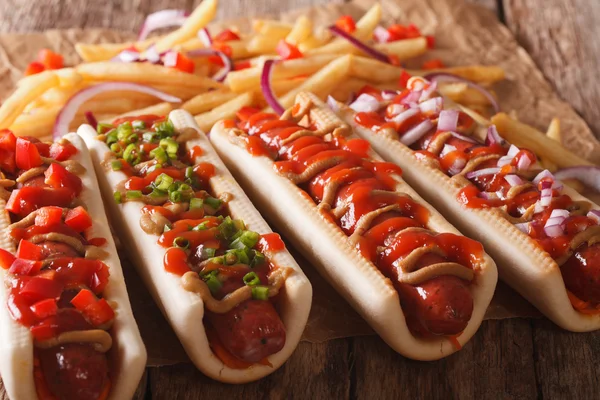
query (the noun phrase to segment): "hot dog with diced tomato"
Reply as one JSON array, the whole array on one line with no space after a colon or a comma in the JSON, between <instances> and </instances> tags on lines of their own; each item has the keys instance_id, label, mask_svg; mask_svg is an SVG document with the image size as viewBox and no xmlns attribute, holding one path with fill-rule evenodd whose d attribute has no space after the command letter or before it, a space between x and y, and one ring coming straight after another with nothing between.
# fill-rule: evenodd
<instances>
[{"instance_id":1,"label":"hot dog with diced tomato","mask_svg":"<svg viewBox=\"0 0 600 400\"><path fill-rule=\"evenodd\" d=\"M0 355L0 368L4 385L10 398L45 399L126 399L133 395L145 368L146 352L131 310L119 261L101 201L97 195L99 189L89 154L82 140L73 133L54 143L45 143L31 137L16 137L8 130L0 133L0 192L2 241L0 251L0 274L3 281L0 287L0 337L2 344Z\"/></svg>"},{"instance_id":2,"label":"hot dog with diced tomato","mask_svg":"<svg viewBox=\"0 0 600 400\"><path fill-rule=\"evenodd\" d=\"M166 118L148 116L120 119L109 125L99 125L97 131L87 125L78 130L91 150L103 192L120 233L148 287L178 336L191 359L203 373L219 381L238 383L256 380L272 372L284 363L298 344L310 310L312 290L309 282L288 252L279 236L272 232L233 179L189 114L182 111L175 111Z\"/></svg>"},{"instance_id":3,"label":"hot dog with diced tomato","mask_svg":"<svg viewBox=\"0 0 600 400\"><path fill-rule=\"evenodd\" d=\"M246 108L239 111L236 120L221 121L212 129L210 137L221 156L246 188L285 234L319 267L320 271L361 314L391 347L405 356L422 360L438 359L457 351L476 331L493 294L496 282L495 266L480 244L461 235L399 177L401 171L394 165L383 162L371 150L367 142L352 135L348 127L311 94L303 93L297 96L296 105L281 116Z\"/></svg>"},{"instance_id":4,"label":"hot dog with diced tomato","mask_svg":"<svg viewBox=\"0 0 600 400\"><path fill-rule=\"evenodd\" d=\"M558 325L571 331L592 331L600 328L600 282L600 207L562 184L547 170L541 168L534 153L510 144L501 138L493 124L486 125L478 118L456 108L453 103L436 92L436 83L413 76L401 90L382 92L366 87L355 102L348 106L335 102L330 104L342 118L351 125L360 136L367 139L384 158L404 168L407 181L462 230L483 243L499 264L500 276Z\"/></svg>"}]
</instances>

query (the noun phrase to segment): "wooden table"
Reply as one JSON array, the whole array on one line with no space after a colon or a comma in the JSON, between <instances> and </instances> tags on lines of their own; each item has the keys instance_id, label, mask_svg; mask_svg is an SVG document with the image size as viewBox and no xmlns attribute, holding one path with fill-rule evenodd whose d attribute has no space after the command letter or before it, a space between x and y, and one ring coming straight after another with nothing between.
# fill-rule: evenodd
<instances>
[{"instance_id":1,"label":"wooden table","mask_svg":"<svg viewBox=\"0 0 600 400\"><path fill-rule=\"evenodd\" d=\"M378 337L372 336L335 340L320 344L301 343L292 357L279 371L256 383L240 386L223 385L206 378L190 364L149 368L138 390L136 398L159 399L282 398L374 398L441 398L574 398L591 399L600 397L600 333L578 334L562 331L545 319L513 319L498 321L486 321L470 343L459 353L438 362L417 362L405 359L392 351ZM600 71L600 2L581 0L471 0L491 9L513 32L563 98L573 105L600 138L600 86L597 82ZM103 27L129 30L140 25L147 13L166 8L192 8L201 0L88 0L1 0L0 5L0 32L22 32L52 28L89 27ZM218 14L220 18L255 15L324 3L328 0L223 0Z\"/></svg>"}]
</instances>

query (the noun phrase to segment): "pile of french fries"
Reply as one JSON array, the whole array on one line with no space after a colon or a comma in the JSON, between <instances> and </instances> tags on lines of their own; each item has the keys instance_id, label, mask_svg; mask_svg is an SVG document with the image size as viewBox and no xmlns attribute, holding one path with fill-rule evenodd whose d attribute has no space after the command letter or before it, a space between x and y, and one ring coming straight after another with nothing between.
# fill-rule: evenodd
<instances>
[{"instance_id":1,"label":"pile of french fries","mask_svg":"<svg viewBox=\"0 0 600 400\"><path fill-rule=\"evenodd\" d=\"M167 34L136 42L104 44L77 43L76 50L84 62L73 67L44 72L21 79L15 91L0 108L0 129L9 128L16 134L46 138L51 136L54 122L66 102L78 91L99 83L113 81L133 82L152 87L182 99L179 104L161 102L151 95L128 91L103 93L86 102L72 122L71 129L85 122L85 112L92 112L100 122L109 122L118 117L147 114L165 115L175 108L182 108L193 114L200 127L206 132L219 120L233 117L241 107L250 106L269 109L262 92L260 83L263 64L267 59L277 59L276 46L283 39L303 52L303 58L283 60L275 64L271 76L271 87L284 108L291 106L297 93L309 90L323 99L330 95L341 101L346 101L363 86L369 85L382 89L397 89L399 79L404 71L402 67L382 62L370 57L342 38L332 36L325 27L316 27L307 16L299 16L293 24L263 19L253 21L251 32L237 32L241 39L227 42L234 62L245 61L249 68L229 72L223 84L210 79L216 68L203 57L193 58L196 70L191 74L161 65L142 62L125 63L110 61L122 51L132 47L141 52L153 45L158 52L172 50L186 52L206 47L197 34L216 16L217 0L204 0L192 13L181 27ZM553 120L547 136L503 113L492 116L489 99L463 82L442 83L438 86L441 93L487 122L497 124L500 134L513 143L528 147L542 157L544 165L553 171L561 167L591 164L560 146L560 123ZM410 76L434 72L445 72L460 76L487 88L505 77L501 67L473 65L424 71L408 70ZM403 62L425 54L428 49L425 37L420 37L373 45L376 49ZM382 11L380 5L374 5L356 23L355 37L362 41L371 41L375 28L381 23Z\"/></svg>"}]
</instances>

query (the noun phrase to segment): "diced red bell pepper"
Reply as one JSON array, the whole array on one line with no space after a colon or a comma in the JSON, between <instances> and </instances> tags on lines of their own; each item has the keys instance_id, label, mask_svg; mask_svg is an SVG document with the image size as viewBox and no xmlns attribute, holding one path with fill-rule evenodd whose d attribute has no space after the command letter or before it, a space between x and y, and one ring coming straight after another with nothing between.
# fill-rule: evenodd
<instances>
[{"instance_id":1,"label":"diced red bell pepper","mask_svg":"<svg viewBox=\"0 0 600 400\"><path fill-rule=\"evenodd\" d=\"M52 280L38 277L34 277L20 290L19 294L32 302L37 302L46 299L57 299L61 294L64 286L56 280Z\"/></svg>"},{"instance_id":2,"label":"diced red bell pepper","mask_svg":"<svg viewBox=\"0 0 600 400\"><path fill-rule=\"evenodd\" d=\"M35 218L35 225L43 227L52 226L61 223L62 219L63 209L60 207L51 206L47 206L39 209Z\"/></svg>"},{"instance_id":3,"label":"diced red bell pepper","mask_svg":"<svg viewBox=\"0 0 600 400\"><path fill-rule=\"evenodd\" d=\"M66 170L66 168L61 165L57 163L52 163L48 169L44 172L45 178L45 183L50 186L54 188L66 188L74 192L75 196L78 196L81 191L82 187L82 183L80 178L74 174Z\"/></svg>"},{"instance_id":4,"label":"diced red bell pepper","mask_svg":"<svg viewBox=\"0 0 600 400\"><path fill-rule=\"evenodd\" d=\"M51 206L65 207L69 205L75 196L72 190L64 188L57 189L44 187L23 187L20 189L13 190L9 199L5 207L6 210L23 218L33 211L42 207Z\"/></svg>"},{"instance_id":5,"label":"diced red bell pepper","mask_svg":"<svg viewBox=\"0 0 600 400\"><path fill-rule=\"evenodd\" d=\"M56 315L58 308L56 299L46 299L38 302L32 305L31 308L32 312L40 319L43 319L51 316Z\"/></svg>"},{"instance_id":6,"label":"diced red bell pepper","mask_svg":"<svg viewBox=\"0 0 600 400\"><path fill-rule=\"evenodd\" d=\"M69 143L53 143L50 147L49 156L54 159L58 161L63 161L68 159L72 156L78 152L76 147Z\"/></svg>"},{"instance_id":7,"label":"diced red bell pepper","mask_svg":"<svg viewBox=\"0 0 600 400\"><path fill-rule=\"evenodd\" d=\"M6 150L14 152L16 151L16 138L14 134L9 130L7 129L2 129L4 130L0 130L0 149Z\"/></svg>"},{"instance_id":8,"label":"diced red bell pepper","mask_svg":"<svg viewBox=\"0 0 600 400\"><path fill-rule=\"evenodd\" d=\"M42 63L38 62L31 62L27 67L24 74L27 76L37 74L44 71L45 67Z\"/></svg>"},{"instance_id":9,"label":"diced red bell pepper","mask_svg":"<svg viewBox=\"0 0 600 400\"><path fill-rule=\"evenodd\" d=\"M81 206L76 207L76 208L69 210L65 218L65 224L71 228L78 232L83 232L87 229L92 226L92 220L90 216L86 210Z\"/></svg>"},{"instance_id":10,"label":"diced red bell pepper","mask_svg":"<svg viewBox=\"0 0 600 400\"><path fill-rule=\"evenodd\" d=\"M297 47L289 43L283 39L277 44L276 50L281 59L286 60L301 58L304 56Z\"/></svg>"},{"instance_id":11,"label":"diced red bell pepper","mask_svg":"<svg viewBox=\"0 0 600 400\"><path fill-rule=\"evenodd\" d=\"M356 29L356 25L354 20L351 16L347 15L343 16L342 16L336 21L335 25L339 28L347 33L353 33Z\"/></svg>"},{"instance_id":12,"label":"diced red bell pepper","mask_svg":"<svg viewBox=\"0 0 600 400\"><path fill-rule=\"evenodd\" d=\"M106 299L102 298L93 304L90 305L83 310L83 313L91 323L95 326L99 326L105 324L113 319L115 315L114 311Z\"/></svg>"},{"instance_id":13,"label":"diced red bell pepper","mask_svg":"<svg viewBox=\"0 0 600 400\"><path fill-rule=\"evenodd\" d=\"M431 49L435 48L435 37L431 35L427 35L429 36L426 36L427 46L430 50Z\"/></svg>"},{"instance_id":14,"label":"diced red bell pepper","mask_svg":"<svg viewBox=\"0 0 600 400\"><path fill-rule=\"evenodd\" d=\"M174 58L168 66L187 73L193 73L195 69L195 65L193 61L180 52L175 53L171 53L169 56Z\"/></svg>"},{"instance_id":15,"label":"diced red bell pepper","mask_svg":"<svg viewBox=\"0 0 600 400\"><path fill-rule=\"evenodd\" d=\"M399 79L399 86L402 88L406 88L408 83L408 81L411 77L411 75L407 72L404 70L403 70Z\"/></svg>"},{"instance_id":16,"label":"diced red bell pepper","mask_svg":"<svg viewBox=\"0 0 600 400\"><path fill-rule=\"evenodd\" d=\"M13 319L29 327L37 321L36 317L33 313L30 308L30 303L24 298L18 295L11 294L8 298L7 307Z\"/></svg>"},{"instance_id":17,"label":"diced red bell pepper","mask_svg":"<svg viewBox=\"0 0 600 400\"><path fill-rule=\"evenodd\" d=\"M43 322L30 328L30 331L35 340L39 342L51 339L57 335L55 327Z\"/></svg>"},{"instance_id":18,"label":"diced red bell pepper","mask_svg":"<svg viewBox=\"0 0 600 400\"><path fill-rule=\"evenodd\" d=\"M408 30L406 26L399 24L394 24L390 26L387 29L390 35L387 41L390 42L406 39Z\"/></svg>"},{"instance_id":19,"label":"diced red bell pepper","mask_svg":"<svg viewBox=\"0 0 600 400\"><path fill-rule=\"evenodd\" d=\"M433 59L427 61L423 63L421 68L424 70L428 70L445 68L445 66L443 62L439 59Z\"/></svg>"},{"instance_id":20,"label":"diced red bell pepper","mask_svg":"<svg viewBox=\"0 0 600 400\"><path fill-rule=\"evenodd\" d=\"M4 269L9 269L13 263L15 259L15 256L11 253L3 249L0 249L0 267Z\"/></svg>"},{"instance_id":21,"label":"diced red bell pepper","mask_svg":"<svg viewBox=\"0 0 600 400\"><path fill-rule=\"evenodd\" d=\"M251 63L250 60L245 60L243 61L239 61L234 63L234 70L237 71L250 68L251 67Z\"/></svg>"},{"instance_id":22,"label":"diced red bell pepper","mask_svg":"<svg viewBox=\"0 0 600 400\"><path fill-rule=\"evenodd\" d=\"M417 27L413 24L411 24L407 27L406 38L414 38L421 37L422 35L418 27Z\"/></svg>"},{"instance_id":23,"label":"diced red bell pepper","mask_svg":"<svg viewBox=\"0 0 600 400\"><path fill-rule=\"evenodd\" d=\"M90 290L86 289L81 289L77 295L75 295L71 301L71 304L77 309L83 312L86 308L93 304L97 302L97 298Z\"/></svg>"},{"instance_id":24,"label":"diced red bell pepper","mask_svg":"<svg viewBox=\"0 0 600 400\"><path fill-rule=\"evenodd\" d=\"M48 69L61 69L64 65L64 61L62 55L55 53L48 49L41 49L38 55L38 61L44 65Z\"/></svg>"},{"instance_id":25,"label":"diced red bell pepper","mask_svg":"<svg viewBox=\"0 0 600 400\"><path fill-rule=\"evenodd\" d=\"M89 245L91 245L101 247L107 244L107 239L99 237L96 238L91 238L87 240Z\"/></svg>"},{"instance_id":26,"label":"diced red bell pepper","mask_svg":"<svg viewBox=\"0 0 600 400\"><path fill-rule=\"evenodd\" d=\"M94 274L91 282L90 287L95 293L102 293L107 285L109 281L110 272L106 264L102 262L98 262L98 266Z\"/></svg>"},{"instance_id":27,"label":"diced red bell pepper","mask_svg":"<svg viewBox=\"0 0 600 400\"><path fill-rule=\"evenodd\" d=\"M401 62L398 56L391 54L388 56L389 63L395 66L400 66L401 64Z\"/></svg>"},{"instance_id":28,"label":"diced red bell pepper","mask_svg":"<svg viewBox=\"0 0 600 400\"><path fill-rule=\"evenodd\" d=\"M40 261L43 257L43 248L29 241L22 239L19 244L18 250L15 257L27 260Z\"/></svg>"},{"instance_id":29,"label":"diced red bell pepper","mask_svg":"<svg viewBox=\"0 0 600 400\"><path fill-rule=\"evenodd\" d=\"M221 32L213 38L213 41L222 42L240 40L240 36L231 30L227 29Z\"/></svg>"},{"instance_id":30,"label":"diced red bell pepper","mask_svg":"<svg viewBox=\"0 0 600 400\"><path fill-rule=\"evenodd\" d=\"M15 157L16 161L16 164L19 169L26 170L40 166L42 162L39 151L35 144L25 139L19 137L16 141L16 153Z\"/></svg>"},{"instance_id":31,"label":"diced red bell pepper","mask_svg":"<svg viewBox=\"0 0 600 400\"><path fill-rule=\"evenodd\" d=\"M5 150L0 148L0 168L3 172L12 174L16 172L17 170L16 166L15 153L14 151Z\"/></svg>"},{"instance_id":32,"label":"diced red bell pepper","mask_svg":"<svg viewBox=\"0 0 600 400\"><path fill-rule=\"evenodd\" d=\"M9 273L17 275L32 275L41 270L42 264L40 261L32 260L28 260L20 258L15 258L9 269Z\"/></svg>"},{"instance_id":33,"label":"diced red bell pepper","mask_svg":"<svg viewBox=\"0 0 600 400\"><path fill-rule=\"evenodd\" d=\"M35 142L34 144L38 150L39 154L44 157L49 157L50 145L49 143L39 142Z\"/></svg>"}]
</instances>

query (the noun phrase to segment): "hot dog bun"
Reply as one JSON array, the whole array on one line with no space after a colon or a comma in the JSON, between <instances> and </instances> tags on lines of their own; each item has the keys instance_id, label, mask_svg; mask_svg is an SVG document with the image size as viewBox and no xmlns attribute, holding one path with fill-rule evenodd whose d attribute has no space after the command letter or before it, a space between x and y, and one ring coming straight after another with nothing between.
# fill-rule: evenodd
<instances>
[{"instance_id":1,"label":"hot dog bun","mask_svg":"<svg viewBox=\"0 0 600 400\"><path fill-rule=\"evenodd\" d=\"M235 134L220 121L213 128L209 137L222 158L251 196L253 200L269 217L273 222L309 259L319 271L346 299L393 349L407 357L419 360L436 360L454 353L457 349L447 338L421 339L413 336L407 327L397 292L390 281L375 266L356 251L346 236L335 223L322 217L313 201L291 181L277 174L274 169L274 163L268 156L253 156L244 148L234 143ZM457 338L461 345L466 343L474 334L480 325L488 305L492 297L497 280L497 273L494 263L489 256L485 255L483 264L470 288L474 303L473 314L464 332ZM397 183L396 190L408 194L431 213L427 228L440 232L460 233L400 178L396 177ZM304 102L311 101L316 108L324 105L312 95L303 93L297 97Z\"/></svg>"},{"instance_id":2,"label":"hot dog bun","mask_svg":"<svg viewBox=\"0 0 600 400\"><path fill-rule=\"evenodd\" d=\"M583 314L575 310L569 300L559 266L535 241L508 221L497 209L480 209L468 208L457 201L457 195L462 187L440 170L418 160L411 149L399 141L385 135L377 134L355 122L355 112L345 104L337 103L337 113L359 136L368 140L376 151L380 153L385 160L395 163L403 169L406 181L455 225L469 236L481 241L491 256L497 261L500 278L506 282L540 310L545 315L561 327L568 330L578 332L592 331L600 328L600 315ZM590 202L595 210L599 207L566 186L563 191L575 200L585 200Z\"/></svg>"},{"instance_id":3,"label":"hot dog bun","mask_svg":"<svg viewBox=\"0 0 600 400\"><path fill-rule=\"evenodd\" d=\"M109 150L105 143L96 139L97 132L87 124L77 130L89 146L98 175L102 193L106 199L112 219L129 251L139 272L154 298L178 336L191 360L203 373L212 378L226 383L242 383L256 380L273 372L288 359L296 347L306 324L311 305L312 289L308 280L287 250L275 253L272 259L276 264L292 268L293 272L286 280L280 306L280 316L286 328L286 341L283 349L269 358L272 367L258 364L246 369L233 369L226 366L211 350L203 324L204 304L200 296L186 290L181 286L181 277L165 271L163 266L164 248L157 244L157 237L148 234L141 229L139 221L143 204L139 202L129 202L119 205L112 198L113 188L127 177L120 171L105 170L101 164ZM194 161L209 162L215 166L216 174L210 180L210 184L216 195L231 193L233 200L227 202L232 218L242 218L249 229L261 234L270 233L271 230L218 157L204 134L199 129L191 115L184 111L174 111L168 117L177 130L191 128L200 133L200 138L185 142L188 150L200 145L204 153Z\"/></svg>"},{"instance_id":4,"label":"hot dog bun","mask_svg":"<svg viewBox=\"0 0 600 400\"><path fill-rule=\"evenodd\" d=\"M131 309L121 266L99 193L99 188L89 152L82 139L72 132L64 137L78 149L78 153L70 158L81 164L87 171L80 176L83 187L79 198L86 205L89 214L93 219L93 225L90 229L89 236L106 238L107 244L102 248L110 254L102 260L110 269L109 283L103 293L106 299L116 304L114 324L110 331L114 343L109 351L109 362L111 382L111 389L109 399L131 399L144 372L147 358L146 351ZM0 304L0 370L5 389L11 399L38 399L33 376L33 340L29 329L12 319L6 304L9 292L4 282L6 271L0 268ZM0 246L13 254L16 250L7 231L10 221L9 213L4 209L6 202L0 199L0 228L2 232Z\"/></svg>"}]
</instances>

